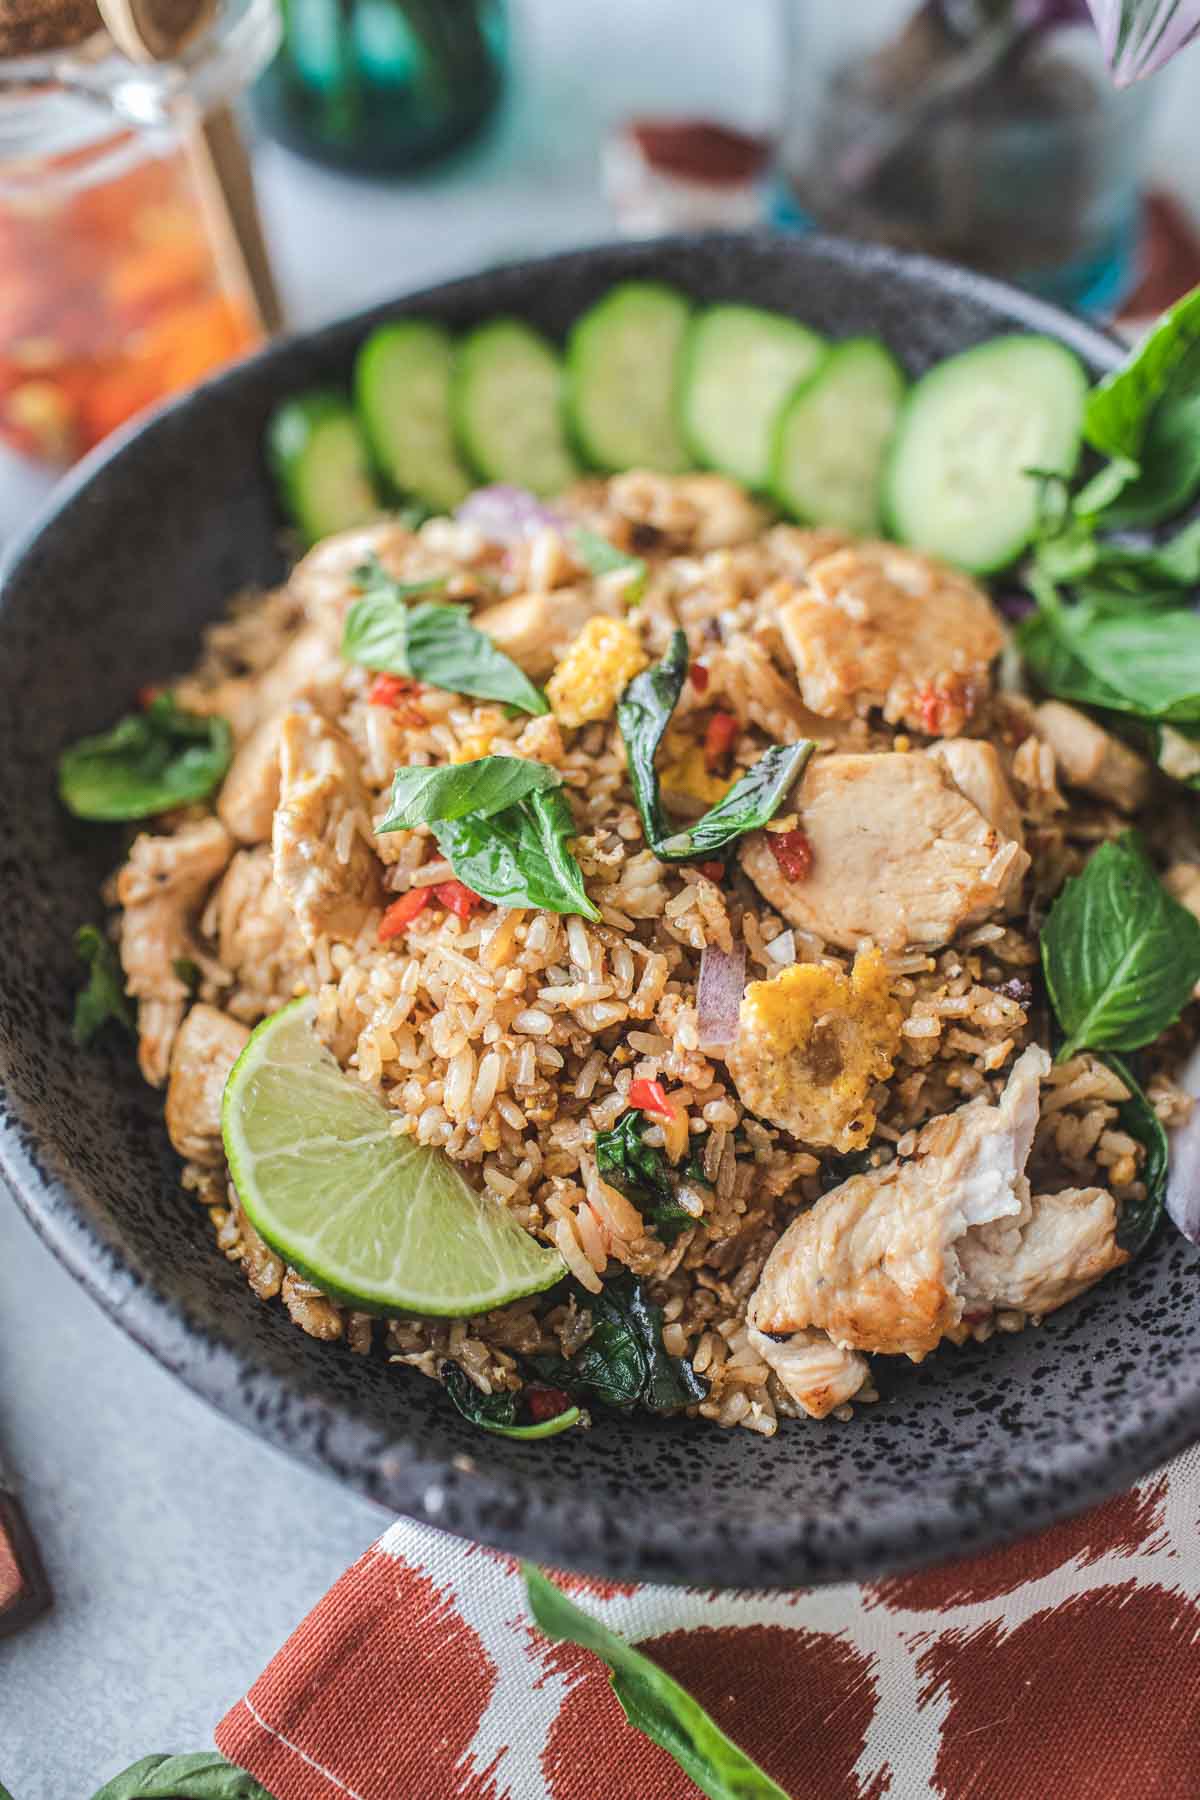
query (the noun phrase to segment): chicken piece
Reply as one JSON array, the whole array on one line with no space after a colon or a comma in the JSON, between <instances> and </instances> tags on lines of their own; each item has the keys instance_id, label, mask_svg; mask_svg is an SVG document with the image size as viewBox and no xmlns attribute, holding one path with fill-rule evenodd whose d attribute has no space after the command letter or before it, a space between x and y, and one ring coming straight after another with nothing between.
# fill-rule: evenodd
<instances>
[{"instance_id":1,"label":"chicken piece","mask_svg":"<svg viewBox=\"0 0 1200 1800\"><path fill-rule=\"evenodd\" d=\"M836 552L853 546L855 540L852 535L839 528L830 526L806 527L791 525L777 525L766 535L765 546L771 556L794 576L806 576L809 568L816 562Z\"/></svg>"},{"instance_id":2,"label":"chicken piece","mask_svg":"<svg viewBox=\"0 0 1200 1800\"><path fill-rule=\"evenodd\" d=\"M1037 733L1052 747L1059 772L1067 784L1087 791L1127 812L1134 812L1146 802L1150 791L1151 771L1144 759L1077 709L1058 701L1049 701L1038 706L1035 713Z\"/></svg>"},{"instance_id":3,"label":"chicken piece","mask_svg":"<svg viewBox=\"0 0 1200 1800\"><path fill-rule=\"evenodd\" d=\"M979 1227L965 1234L958 1247L964 1315L975 1324L980 1313L1014 1309L1037 1319L1062 1306L1129 1259L1116 1242L1117 1207L1112 1193L1096 1187L1033 1196L1020 1218Z\"/></svg>"},{"instance_id":4,"label":"chicken piece","mask_svg":"<svg viewBox=\"0 0 1200 1800\"><path fill-rule=\"evenodd\" d=\"M252 1291L265 1302L279 1294L285 1271L284 1263L259 1235L243 1212L239 1211L239 1233L243 1268Z\"/></svg>"},{"instance_id":5,"label":"chicken piece","mask_svg":"<svg viewBox=\"0 0 1200 1800\"><path fill-rule=\"evenodd\" d=\"M251 731L235 754L216 801L216 810L223 824L243 844L261 844L270 838L274 814L279 798L279 745L282 719L276 715L263 720Z\"/></svg>"},{"instance_id":6,"label":"chicken piece","mask_svg":"<svg viewBox=\"0 0 1200 1800\"><path fill-rule=\"evenodd\" d=\"M966 576L917 553L883 542L861 542L815 560L808 569L806 583L779 610L779 624L786 647L795 665L803 699L812 710L826 717L846 718L881 707L887 720L936 737L958 735L989 688L990 665L1005 643L1005 632L985 592Z\"/></svg>"},{"instance_id":7,"label":"chicken piece","mask_svg":"<svg viewBox=\"0 0 1200 1800\"><path fill-rule=\"evenodd\" d=\"M272 839L274 879L291 906L306 943L315 944L325 935L352 944L372 911L384 904L380 864L372 847L371 801L359 775L354 748L341 732L314 713L289 712L282 721L280 745L280 802L275 814Z\"/></svg>"},{"instance_id":8,"label":"chicken piece","mask_svg":"<svg viewBox=\"0 0 1200 1800\"><path fill-rule=\"evenodd\" d=\"M207 892L229 861L234 842L218 819L209 818L169 836L138 835L116 882L117 900L122 909L120 953L127 993L138 999L139 1065L146 1081L160 1087L167 1077L172 1045L191 991L185 968L191 963L205 970L208 960L194 937L192 925Z\"/></svg>"},{"instance_id":9,"label":"chicken piece","mask_svg":"<svg viewBox=\"0 0 1200 1800\"><path fill-rule=\"evenodd\" d=\"M611 619L601 615L590 618L555 668L545 691L555 716L562 725L572 728L610 717L627 683L649 663L636 628L627 619Z\"/></svg>"},{"instance_id":10,"label":"chicken piece","mask_svg":"<svg viewBox=\"0 0 1200 1800\"><path fill-rule=\"evenodd\" d=\"M546 592L525 592L484 608L473 616L472 623L487 636L534 680L544 679L569 649L591 619L598 615L618 618L623 610L618 595L607 593L602 583L589 588L565 587Z\"/></svg>"},{"instance_id":11,"label":"chicken piece","mask_svg":"<svg viewBox=\"0 0 1200 1800\"><path fill-rule=\"evenodd\" d=\"M176 1150L186 1160L216 1167L222 1162L221 1103L229 1073L249 1038L248 1028L214 1007L203 1003L193 1005L177 1034L172 1049L165 1112L168 1134Z\"/></svg>"},{"instance_id":12,"label":"chicken piece","mask_svg":"<svg viewBox=\"0 0 1200 1800\"><path fill-rule=\"evenodd\" d=\"M998 753L992 744L981 740L948 738L933 744L927 753L941 764L959 790L1004 837L1024 847L1024 833L1021 813L1004 772Z\"/></svg>"},{"instance_id":13,"label":"chicken piece","mask_svg":"<svg viewBox=\"0 0 1200 1800\"><path fill-rule=\"evenodd\" d=\"M282 1299L291 1318L306 1334L321 1341L335 1341L343 1335L344 1321L341 1310L316 1287L289 1267L282 1280Z\"/></svg>"},{"instance_id":14,"label":"chicken piece","mask_svg":"<svg viewBox=\"0 0 1200 1800\"><path fill-rule=\"evenodd\" d=\"M233 990L223 998L226 1009L251 1024L292 997L298 985L306 985L307 951L288 901L274 881L272 847L264 845L236 852L201 921L205 933L216 941L220 964L233 980Z\"/></svg>"},{"instance_id":15,"label":"chicken piece","mask_svg":"<svg viewBox=\"0 0 1200 1800\"><path fill-rule=\"evenodd\" d=\"M646 470L632 470L614 477L609 485L609 503L615 511L635 525L647 526L689 550L698 553L747 543L759 535L767 518L764 512L739 485L716 473L669 476Z\"/></svg>"},{"instance_id":16,"label":"chicken piece","mask_svg":"<svg viewBox=\"0 0 1200 1800\"><path fill-rule=\"evenodd\" d=\"M406 578L409 555L416 541L413 533L395 520L383 520L341 532L320 541L293 567L287 587L300 598L310 619L340 634L346 610L360 595L355 573L372 559L376 559L387 573L399 579Z\"/></svg>"},{"instance_id":17,"label":"chicken piece","mask_svg":"<svg viewBox=\"0 0 1200 1800\"><path fill-rule=\"evenodd\" d=\"M847 727L841 722L820 717L803 704L793 682L786 680L777 670L766 647L742 632L731 633L723 648L712 659L717 680L702 697L709 704L719 691L745 710L746 716L777 743L793 743L810 738L829 747L843 740Z\"/></svg>"},{"instance_id":18,"label":"chicken piece","mask_svg":"<svg viewBox=\"0 0 1200 1800\"><path fill-rule=\"evenodd\" d=\"M775 1373L785 1390L810 1418L821 1419L854 1397L869 1378L869 1366L861 1354L834 1345L826 1333L814 1330L800 1331L780 1341L752 1328L747 1333L749 1343Z\"/></svg>"},{"instance_id":19,"label":"chicken piece","mask_svg":"<svg viewBox=\"0 0 1200 1800\"><path fill-rule=\"evenodd\" d=\"M1049 1056L1039 1046L1029 1046L1017 1061L997 1105L979 1098L926 1124L913 1156L847 1180L793 1221L771 1252L747 1312L754 1329L771 1333L823 1329L837 1345L862 1351L906 1355L919 1362L945 1336L958 1334L966 1313L1028 1300L1050 1311L1126 1259L1115 1243L1115 1207L1098 1202L1096 1189L1031 1199L1025 1168L1039 1115L1039 1082L1050 1070Z\"/></svg>"},{"instance_id":20,"label":"chicken piece","mask_svg":"<svg viewBox=\"0 0 1200 1800\"><path fill-rule=\"evenodd\" d=\"M1169 724L1160 724L1157 729L1158 733L1157 764L1164 774L1179 782L1192 783L1200 772L1200 744L1195 737L1189 737Z\"/></svg>"},{"instance_id":21,"label":"chicken piece","mask_svg":"<svg viewBox=\"0 0 1200 1800\"><path fill-rule=\"evenodd\" d=\"M865 1146L874 1130L877 1115L869 1097L872 1084L890 1076L899 1046L902 1011L891 995L887 966L878 949L860 951L849 974L820 964L794 964L770 979L750 982L742 998L737 1036L726 1057L729 1073L747 1110L788 1131L805 1144L846 1152Z\"/></svg>"},{"instance_id":22,"label":"chicken piece","mask_svg":"<svg viewBox=\"0 0 1200 1800\"><path fill-rule=\"evenodd\" d=\"M1189 862L1180 862L1172 865L1163 878L1165 886L1170 894L1200 920L1200 864Z\"/></svg>"},{"instance_id":23,"label":"chicken piece","mask_svg":"<svg viewBox=\"0 0 1200 1800\"><path fill-rule=\"evenodd\" d=\"M345 666L339 655L340 631L332 630L332 618L325 624L311 624L296 632L276 660L253 674L231 676L210 686L191 678L178 683L174 692L180 705L205 716L217 714L228 720L238 745L263 721L301 702L325 714L337 713L342 701Z\"/></svg>"},{"instance_id":24,"label":"chicken piece","mask_svg":"<svg viewBox=\"0 0 1200 1800\"><path fill-rule=\"evenodd\" d=\"M856 950L868 939L889 951L915 944L934 947L947 943L961 927L980 921L1004 906L1029 866L1029 853L984 818L936 760L920 752L824 755L811 761L797 792L800 823L812 847L812 870L803 880L791 881L775 860L766 831L749 835L740 852L742 866L768 903L790 923L833 945Z\"/></svg>"}]
</instances>

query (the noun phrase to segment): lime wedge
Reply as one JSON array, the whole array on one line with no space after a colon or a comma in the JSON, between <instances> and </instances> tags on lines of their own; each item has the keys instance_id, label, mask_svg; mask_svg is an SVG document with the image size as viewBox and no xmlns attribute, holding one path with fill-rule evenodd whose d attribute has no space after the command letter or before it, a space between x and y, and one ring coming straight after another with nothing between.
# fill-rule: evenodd
<instances>
[{"instance_id":1,"label":"lime wedge","mask_svg":"<svg viewBox=\"0 0 1200 1800\"><path fill-rule=\"evenodd\" d=\"M292 1003L258 1025L231 1073L224 1092L222 1121L225 1149L240 1202L255 1228L280 1256L329 1294L365 1310L445 1316L474 1315L545 1289L565 1275L563 1260L520 1227L499 1204L474 1191L444 1154L391 1133L397 1116L340 1069L314 1033L315 1001L308 996Z\"/></svg>"}]
</instances>

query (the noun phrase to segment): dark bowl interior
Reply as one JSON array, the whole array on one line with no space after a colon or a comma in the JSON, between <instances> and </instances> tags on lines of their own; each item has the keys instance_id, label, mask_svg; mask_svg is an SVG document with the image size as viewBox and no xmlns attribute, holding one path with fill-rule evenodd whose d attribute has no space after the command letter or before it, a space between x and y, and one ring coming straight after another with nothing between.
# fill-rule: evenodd
<instances>
[{"instance_id":1,"label":"dark bowl interior","mask_svg":"<svg viewBox=\"0 0 1200 1800\"><path fill-rule=\"evenodd\" d=\"M5 915L0 944L0 1167L46 1241L109 1312L158 1359L234 1419L391 1509L548 1562L628 1576L724 1585L789 1586L871 1574L999 1541L1103 1497L1200 1434L1200 1311L1193 1299L1198 1252L1167 1231L1137 1265L1035 1330L912 1365L895 1358L878 1365L884 1400L847 1424L787 1424L774 1439L609 1414L589 1432L529 1446L477 1434L426 1380L312 1341L251 1295L238 1271L215 1254L204 1213L182 1198L159 1107L119 1042L82 1054L71 1043L74 924L100 916L95 890L118 853L114 834L71 822L56 804L52 771L62 745L125 711L137 687L189 665L203 627L237 588L280 576L279 524L259 453L265 418L280 399L320 382L344 380L360 339L381 317L419 311L461 327L498 312L522 314L557 336L614 280L658 276L705 300L748 300L787 311L831 335L879 334L911 371L999 331L1030 328L1061 336L1097 371L1114 360L1110 342L1090 328L1013 290L927 262L842 243L734 238L603 248L485 273L279 345L167 410L80 470L11 564L0 602L0 851Z\"/></svg>"}]
</instances>

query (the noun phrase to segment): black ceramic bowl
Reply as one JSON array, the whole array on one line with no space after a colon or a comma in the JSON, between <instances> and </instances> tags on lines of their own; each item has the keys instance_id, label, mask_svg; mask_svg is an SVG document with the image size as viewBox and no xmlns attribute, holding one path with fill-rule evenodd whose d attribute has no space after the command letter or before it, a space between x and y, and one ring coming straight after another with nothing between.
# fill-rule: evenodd
<instances>
[{"instance_id":1,"label":"black ceramic bowl","mask_svg":"<svg viewBox=\"0 0 1200 1800\"><path fill-rule=\"evenodd\" d=\"M142 1086L126 1046L113 1042L81 1054L71 1042L72 927L100 914L95 891L117 853L115 836L69 820L55 802L53 768L63 743L120 715L138 687L190 664L203 626L238 588L281 575L278 523L260 452L264 420L284 396L344 376L366 330L393 313L432 313L458 328L499 312L522 314L557 336L614 280L656 275L705 300L746 300L781 309L834 336L878 333L915 375L936 359L1003 330L1054 333L1101 371L1115 354L1098 332L1013 290L935 264L841 243L734 238L601 248L487 273L279 345L171 407L77 473L11 564L0 602L0 1084L0 1166L43 1237L104 1307L153 1355L236 1421L394 1510L545 1561L628 1576L724 1585L797 1585L872 1574L1000 1541L1103 1497L1200 1434L1200 1308L1194 1300L1198 1253L1168 1229L1136 1266L1024 1335L939 1354L918 1368L897 1358L876 1363L884 1398L848 1423L787 1423L773 1441L688 1423L605 1415L591 1431L531 1445L480 1435L458 1417L434 1383L311 1340L253 1297L238 1271L215 1254L205 1214L182 1198L157 1094Z\"/></svg>"}]
</instances>

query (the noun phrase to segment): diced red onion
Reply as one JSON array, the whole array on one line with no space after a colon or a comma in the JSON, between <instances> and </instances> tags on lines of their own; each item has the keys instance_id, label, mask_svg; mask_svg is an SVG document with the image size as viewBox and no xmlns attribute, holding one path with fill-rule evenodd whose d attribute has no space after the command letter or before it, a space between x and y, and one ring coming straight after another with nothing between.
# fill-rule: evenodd
<instances>
[{"instance_id":1,"label":"diced red onion","mask_svg":"<svg viewBox=\"0 0 1200 1800\"><path fill-rule=\"evenodd\" d=\"M1165 1199L1166 1211L1181 1233L1191 1242L1200 1244L1200 1098L1189 1118L1170 1135L1170 1157ZM1175 1079L1191 1095L1200 1094L1200 1051L1196 1051Z\"/></svg>"},{"instance_id":2,"label":"diced red onion","mask_svg":"<svg viewBox=\"0 0 1200 1800\"><path fill-rule=\"evenodd\" d=\"M732 1044L737 1034L739 1010L745 979L746 951L741 943L728 953L709 943L702 953L697 990L698 1034L700 1050L723 1049Z\"/></svg>"},{"instance_id":3,"label":"diced red onion","mask_svg":"<svg viewBox=\"0 0 1200 1800\"><path fill-rule=\"evenodd\" d=\"M512 545L533 536L546 525L560 527L564 524L561 517L526 490L507 484L493 484L474 491L457 510L456 517L460 522L474 526L486 540L504 545Z\"/></svg>"},{"instance_id":4,"label":"diced red onion","mask_svg":"<svg viewBox=\"0 0 1200 1800\"><path fill-rule=\"evenodd\" d=\"M1200 33L1200 0L1087 0L1116 86L1125 87L1160 68Z\"/></svg>"}]
</instances>

